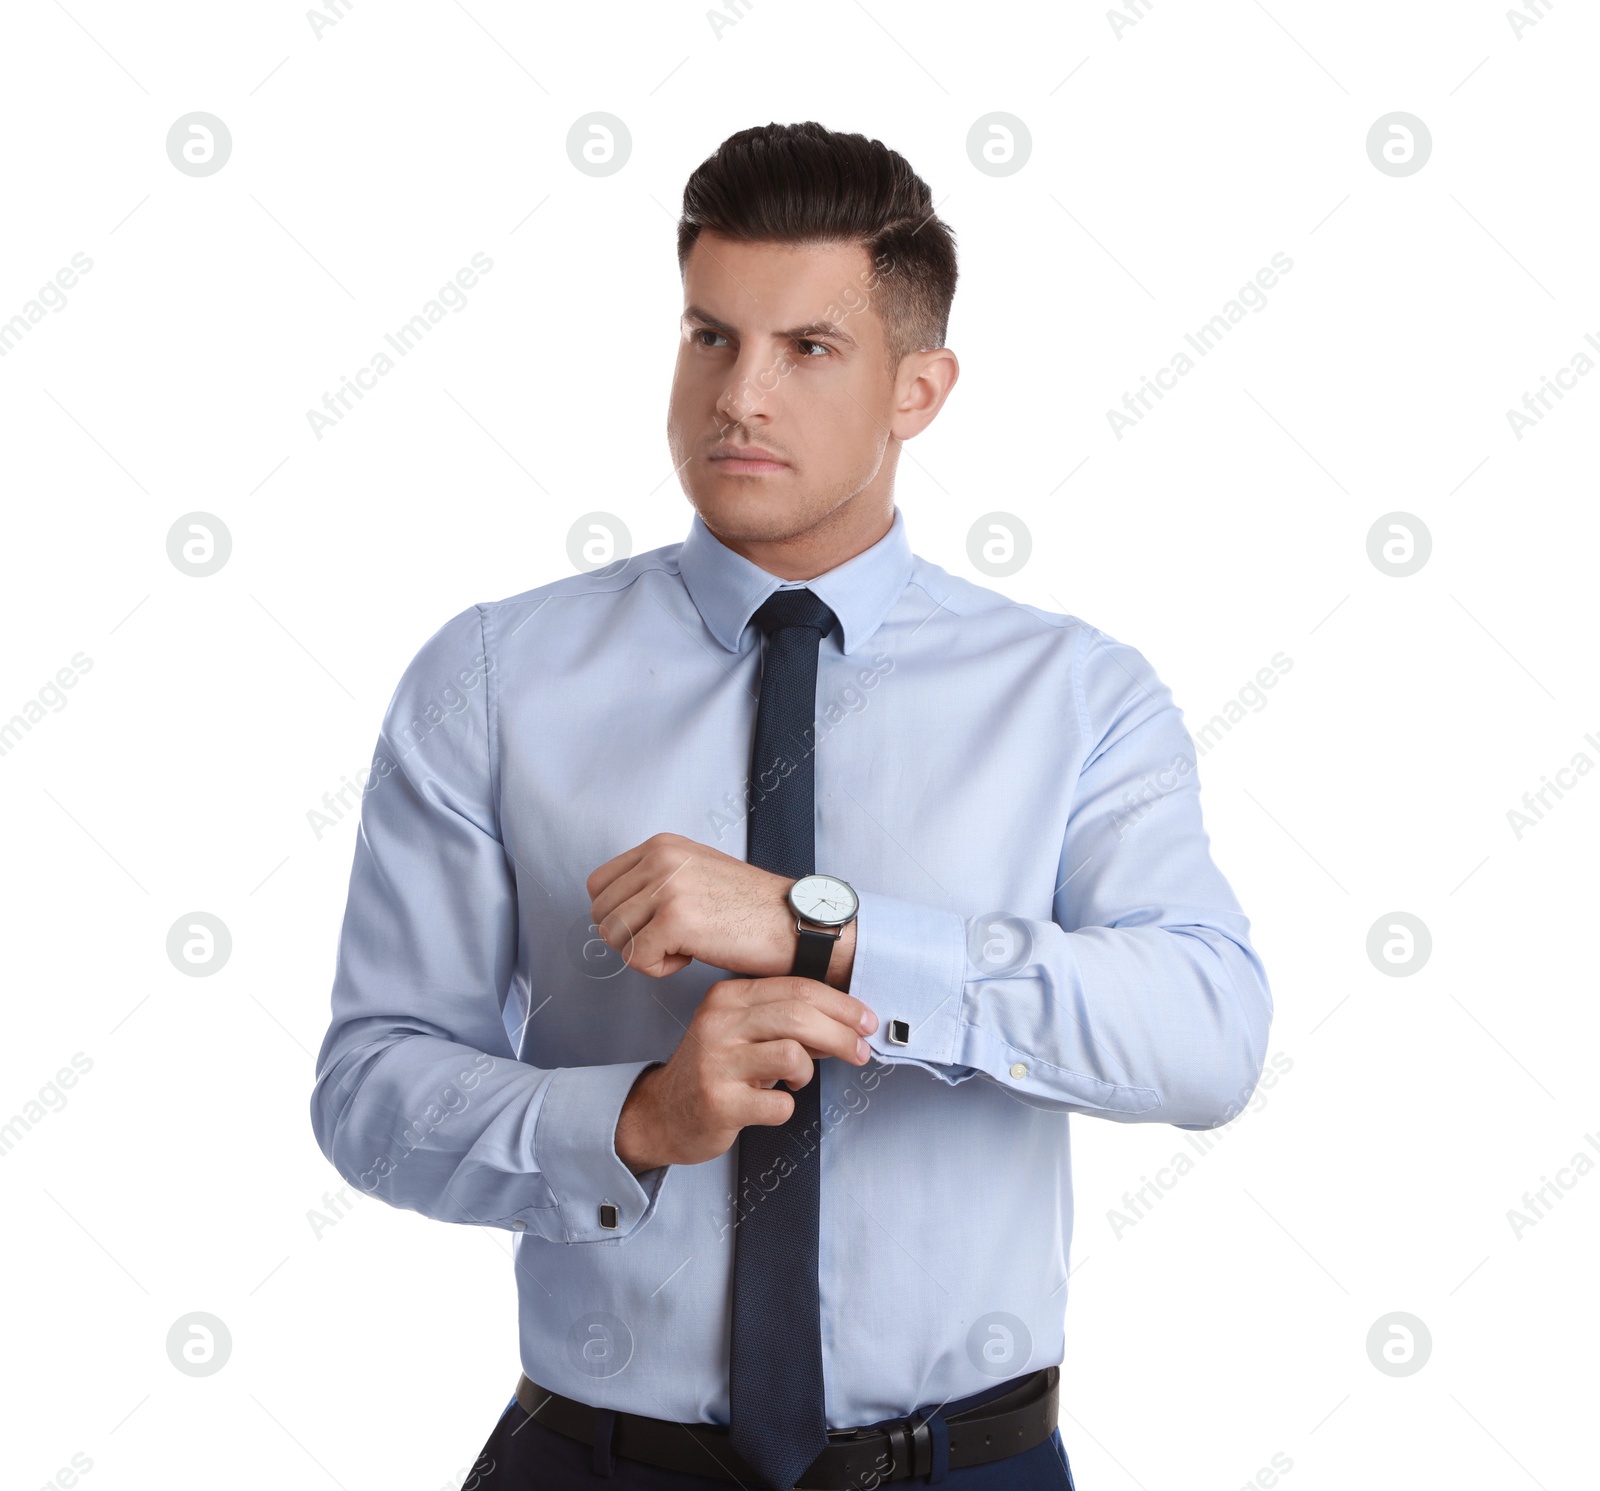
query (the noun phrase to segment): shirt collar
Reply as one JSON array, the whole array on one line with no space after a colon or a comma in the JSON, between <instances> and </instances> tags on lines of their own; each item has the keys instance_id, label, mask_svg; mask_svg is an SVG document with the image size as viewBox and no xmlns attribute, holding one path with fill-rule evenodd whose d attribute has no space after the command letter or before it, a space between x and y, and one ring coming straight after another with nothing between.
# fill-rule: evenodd
<instances>
[{"instance_id":1,"label":"shirt collar","mask_svg":"<svg viewBox=\"0 0 1600 1491\"><path fill-rule=\"evenodd\" d=\"M729 652L738 652L744 632L757 608L777 589L805 587L817 594L839 618L843 652L850 655L863 645L882 623L910 577L913 561L903 515L896 504L890 529L879 541L826 573L804 582L783 581L721 543L695 511L688 536L680 547L678 568L693 601L712 634Z\"/></svg>"}]
</instances>

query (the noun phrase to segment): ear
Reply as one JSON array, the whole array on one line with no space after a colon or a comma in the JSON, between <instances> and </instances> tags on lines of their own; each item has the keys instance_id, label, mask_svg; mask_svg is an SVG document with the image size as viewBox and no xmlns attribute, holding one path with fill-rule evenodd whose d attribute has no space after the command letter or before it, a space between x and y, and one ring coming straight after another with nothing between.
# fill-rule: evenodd
<instances>
[{"instance_id":1,"label":"ear","mask_svg":"<svg viewBox=\"0 0 1600 1491\"><path fill-rule=\"evenodd\" d=\"M953 388L959 375L959 361L948 347L909 352L902 360L896 375L890 431L895 438L904 441L915 437L933 421Z\"/></svg>"}]
</instances>

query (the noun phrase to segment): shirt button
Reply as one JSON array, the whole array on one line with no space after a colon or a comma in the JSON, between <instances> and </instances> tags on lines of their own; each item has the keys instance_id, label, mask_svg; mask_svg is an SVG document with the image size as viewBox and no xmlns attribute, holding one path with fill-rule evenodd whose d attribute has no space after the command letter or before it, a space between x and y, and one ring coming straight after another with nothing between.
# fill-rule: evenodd
<instances>
[{"instance_id":1,"label":"shirt button","mask_svg":"<svg viewBox=\"0 0 1600 1491\"><path fill-rule=\"evenodd\" d=\"M512 1231L522 1231L526 1229L526 1224L523 1220L515 1219L509 1224Z\"/></svg>"},{"instance_id":2,"label":"shirt button","mask_svg":"<svg viewBox=\"0 0 1600 1491\"><path fill-rule=\"evenodd\" d=\"M1028 1069L1025 1064L1019 1062L1011 1065L1009 1070L1012 1078L1019 1080L1027 1076Z\"/></svg>"}]
</instances>

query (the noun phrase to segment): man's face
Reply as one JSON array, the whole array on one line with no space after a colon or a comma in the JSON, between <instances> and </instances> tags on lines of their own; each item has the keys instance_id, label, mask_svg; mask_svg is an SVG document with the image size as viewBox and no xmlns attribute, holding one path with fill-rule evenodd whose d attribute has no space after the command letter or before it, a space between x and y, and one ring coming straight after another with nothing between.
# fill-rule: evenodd
<instances>
[{"instance_id":1,"label":"man's face","mask_svg":"<svg viewBox=\"0 0 1600 1491\"><path fill-rule=\"evenodd\" d=\"M668 436L673 461L691 503L719 538L777 541L805 531L871 485L889 488L895 463L884 456L897 423L897 380L885 364L884 328L874 303L875 271L863 245L794 245L736 242L707 231L696 241L685 267L685 311L669 409Z\"/></svg>"}]
</instances>

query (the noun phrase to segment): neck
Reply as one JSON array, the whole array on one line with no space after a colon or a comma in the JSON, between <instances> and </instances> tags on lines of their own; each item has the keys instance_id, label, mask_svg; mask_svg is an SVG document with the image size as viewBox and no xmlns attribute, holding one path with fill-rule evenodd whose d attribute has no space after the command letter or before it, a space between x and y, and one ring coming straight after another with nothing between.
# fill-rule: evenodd
<instances>
[{"instance_id":1,"label":"neck","mask_svg":"<svg viewBox=\"0 0 1600 1491\"><path fill-rule=\"evenodd\" d=\"M891 529L894 515L892 495L870 501L865 493L839 506L810 527L798 533L779 539L744 539L715 534L724 545L772 575L786 581L807 581L830 571L880 541Z\"/></svg>"}]
</instances>

